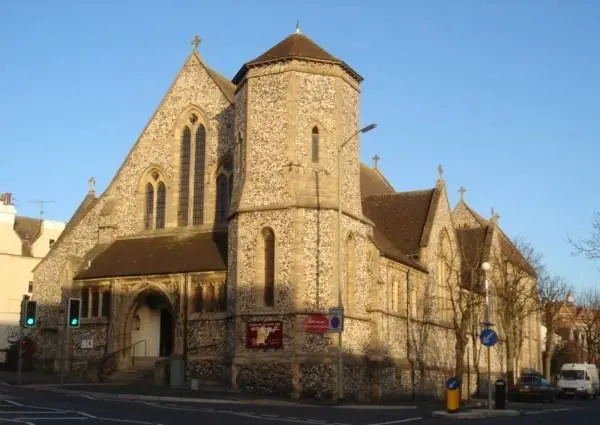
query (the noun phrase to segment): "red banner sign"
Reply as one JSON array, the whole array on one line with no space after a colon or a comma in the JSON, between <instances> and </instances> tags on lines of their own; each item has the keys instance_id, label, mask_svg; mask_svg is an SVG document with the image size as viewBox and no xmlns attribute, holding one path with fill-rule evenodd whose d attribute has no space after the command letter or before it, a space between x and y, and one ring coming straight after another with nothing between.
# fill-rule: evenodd
<instances>
[{"instance_id":1,"label":"red banner sign","mask_svg":"<svg viewBox=\"0 0 600 425\"><path fill-rule=\"evenodd\" d=\"M247 348L276 348L278 349L283 347L283 335L282 331L283 325L281 321L259 321L255 322L247 322L246 337L246 344Z\"/></svg>"},{"instance_id":2,"label":"red banner sign","mask_svg":"<svg viewBox=\"0 0 600 425\"><path fill-rule=\"evenodd\" d=\"M304 331L308 333L316 333L323 334L328 332L329 328L329 320L327 316L323 315L313 315L304 320Z\"/></svg>"}]
</instances>

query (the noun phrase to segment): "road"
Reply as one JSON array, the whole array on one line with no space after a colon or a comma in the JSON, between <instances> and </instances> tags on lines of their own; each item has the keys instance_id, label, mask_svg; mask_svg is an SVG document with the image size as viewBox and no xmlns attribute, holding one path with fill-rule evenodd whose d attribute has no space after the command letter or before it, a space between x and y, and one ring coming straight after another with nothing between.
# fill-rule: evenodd
<instances>
[{"instance_id":1,"label":"road","mask_svg":"<svg viewBox=\"0 0 600 425\"><path fill-rule=\"evenodd\" d=\"M178 403L104 400L82 395L70 395L8 386L0 388L0 423L14 423L28 425L118 425L194 425L198 424L221 425L255 425L262 424L273 425L294 424L317 425L393 425L400 424L431 425L443 423L456 424L466 420L431 417L432 407L424 406L339 406L335 407L285 404L275 405L214 400L201 403ZM580 425L597 424L600 417L600 400L581 401L565 400L552 404L522 403L511 403L510 408L522 410L521 416L469 420L474 424L497 425L505 424L526 425L534 423L549 425L576 423Z\"/></svg>"}]
</instances>

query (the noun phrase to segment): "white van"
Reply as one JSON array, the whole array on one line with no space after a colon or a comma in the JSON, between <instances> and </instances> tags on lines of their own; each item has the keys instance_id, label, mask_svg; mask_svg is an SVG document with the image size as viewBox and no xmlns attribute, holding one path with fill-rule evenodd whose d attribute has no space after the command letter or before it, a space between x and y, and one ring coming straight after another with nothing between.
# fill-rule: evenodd
<instances>
[{"instance_id":1,"label":"white van","mask_svg":"<svg viewBox=\"0 0 600 425\"><path fill-rule=\"evenodd\" d=\"M597 365L585 363L567 363L562 365L557 385L560 395L565 396L572 396L584 398L584 399L600 395L600 382Z\"/></svg>"}]
</instances>

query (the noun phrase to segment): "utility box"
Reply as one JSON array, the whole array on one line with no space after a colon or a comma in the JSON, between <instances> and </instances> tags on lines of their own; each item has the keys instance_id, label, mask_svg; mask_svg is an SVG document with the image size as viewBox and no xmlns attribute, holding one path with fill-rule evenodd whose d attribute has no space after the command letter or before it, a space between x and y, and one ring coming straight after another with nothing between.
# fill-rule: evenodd
<instances>
[{"instance_id":1,"label":"utility box","mask_svg":"<svg viewBox=\"0 0 600 425\"><path fill-rule=\"evenodd\" d=\"M498 379L495 383L495 409L505 409L506 405L506 383L503 379Z\"/></svg>"},{"instance_id":2,"label":"utility box","mask_svg":"<svg viewBox=\"0 0 600 425\"><path fill-rule=\"evenodd\" d=\"M175 388L181 388L184 386L185 382L184 357L180 355L174 355L169 358L169 383L170 387Z\"/></svg>"}]
</instances>

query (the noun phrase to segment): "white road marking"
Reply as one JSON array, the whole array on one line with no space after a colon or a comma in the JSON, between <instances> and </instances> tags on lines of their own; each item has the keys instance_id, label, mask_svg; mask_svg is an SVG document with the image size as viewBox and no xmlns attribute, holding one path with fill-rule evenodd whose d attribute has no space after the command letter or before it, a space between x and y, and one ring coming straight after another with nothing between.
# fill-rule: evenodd
<instances>
[{"instance_id":1,"label":"white road marking","mask_svg":"<svg viewBox=\"0 0 600 425\"><path fill-rule=\"evenodd\" d=\"M73 413L76 413L89 418L92 419L96 419L96 416L89 414L85 412L76 411Z\"/></svg>"},{"instance_id":2,"label":"white road marking","mask_svg":"<svg viewBox=\"0 0 600 425\"><path fill-rule=\"evenodd\" d=\"M5 400L7 404L8 403L11 404L15 406L21 406L22 408L23 404L16 402L12 400Z\"/></svg>"},{"instance_id":3,"label":"white road marking","mask_svg":"<svg viewBox=\"0 0 600 425\"><path fill-rule=\"evenodd\" d=\"M87 420L90 418L80 417L76 417L70 416L72 417L17 417L12 419L19 422L20 422L24 420L42 420L46 421L51 420Z\"/></svg>"},{"instance_id":4,"label":"white road marking","mask_svg":"<svg viewBox=\"0 0 600 425\"><path fill-rule=\"evenodd\" d=\"M337 405L339 406L332 406L337 409L345 409L368 410L415 410L419 407L412 405L401 405L397 406L391 405Z\"/></svg>"},{"instance_id":5,"label":"white road marking","mask_svg":"<svg viewBox=\"0 0 600 425\"><path fill-rule=\"evenodd\" d=\"M409 418L391 421L368 424L369 425L389 425L403 423L416 421L421 420L424 418L422 417L412 417L414 418Z\"/></svg>"},{"instance_id":6,"label":"white road marking","mask_svg":"<svg viewBox=\"0 0 600 425\"><path fill-rule=\"evenodd\" d=\"M87 399L94 400L95 400L95 398L89 395L85 394L81 393L83 394L78 395L85 398Z\"/></svg>"}]
</instances>

